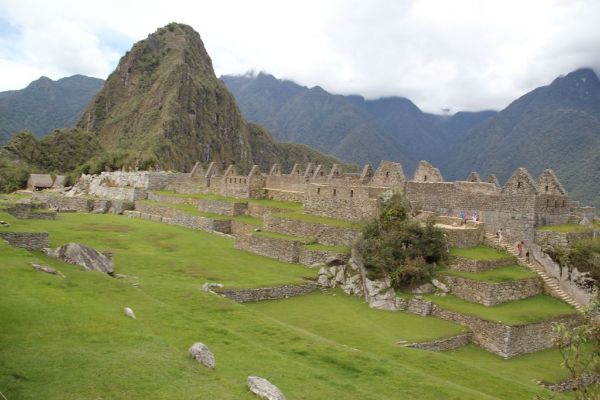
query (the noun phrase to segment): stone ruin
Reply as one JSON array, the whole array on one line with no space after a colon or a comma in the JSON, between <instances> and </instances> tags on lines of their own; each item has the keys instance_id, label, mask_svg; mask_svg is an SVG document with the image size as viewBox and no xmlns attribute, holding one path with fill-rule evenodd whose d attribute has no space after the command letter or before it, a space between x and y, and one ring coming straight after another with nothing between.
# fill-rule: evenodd
<instances>
[{"instance_id":1,"label":"stone ruin","mask_svg":"<svg viewBox=\"0 0 600 400\"><path fill-rule=\"evenodd\" d=\"M341 165L335 164L328 170L322 166L309 163L305 165L295 164L289 174L284 174L279 164L275 164L264 174L255 164L248 174L240 174L234 164L222 171L214 161L205 168L198 162L190 173L140 171L104 172L98 175L82 175L77 185L66 195L73 197L88 195L119 201L134 201L148 198L148 193L157 190L168 190L184 194L203 193L242 198L263 198L304 203L304 213L352 221L362 221L376 216L381 208L383 195L395 192L403 194L416 209L444 216L477 215L489 233L503 228L505 237L517 240L533 241L535 228L544 225L556 225L583 218L593 220L595 208L581 206L570 198L552 170L545 170L536 181L525 168L518 168L502 187L493 174L483 182L477 172L473 172L463 181L446 182L437 168L424 160L419 163L412 178L407 178L400 163L382 161L376 171L368 164L358 173L345 173Z\"/></svg>"}]
</instances>

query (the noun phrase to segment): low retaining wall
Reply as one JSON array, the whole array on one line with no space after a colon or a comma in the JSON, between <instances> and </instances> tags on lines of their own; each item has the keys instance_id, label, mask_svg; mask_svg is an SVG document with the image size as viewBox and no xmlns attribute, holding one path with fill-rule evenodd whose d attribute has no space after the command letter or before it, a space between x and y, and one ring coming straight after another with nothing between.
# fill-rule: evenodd
<instances>
[{"instance_id":1,"label":"low retaining wall","mask_svg":"<svg viewBox=\"0 0 600 400\"><path fill-rule=\"evenodd\" d=\"M431 315L469 327L473 333L473 342L491 352L506 358L539 351L553 346L552 340L553 336L552 331L553 324L562 322L570 326L575 326L581 322L581 317L577 314L555 318L535 323L520 325L506 325L495 322L483 320L479 318L450 311L433 304Z\"/></svg>"},{"instance_id":2,"label":"low retaining wall","mask_svg":"<svg viewBox=\"0 0 600 400\"><path fill-rule=\"evenodd\" d=\"M131 218L138 218L175 225L186 227L192 229L201 230L209 232L217 232L227 234L231 234L231 221L227 220L218 220L197 216L190 215L183 212L165 207L136 204L136 211L127 211L126 215Z\"/></svg>"},{"instance_id":3,"label":"low retaining wall","mask_svg":"<svg viewBox=\"0 0 600 400\"><path fill-rule=\"evenodd\" d=\"M591 230L588 232L576 232L566 233L551 231L535 231L535 236L534 240L536 244L541 245L546 245L567 247L578 240L591 239L593 238L593 231Z\"/></svg>"},{"instance_id":4,"label":"low retaining wall","mask_svg":"<svg viewBox=\"0 0 600 400\"><path fill-rule=\"evenodd\" d=\"M308 294L316 290L318 286L316 283L305 283L307 284L295 285L285 285L273 287L250 289L227 290L221 289L214 291L216 293L240 303L252 302L281 299Z\"/></svg>"},{"instance_id":5,"label":"low retaining wall","mask_svg":"<svg viewBox=\"0 0 600 400\"><path fill-rule=\"evenodd\" d=\"M449 266L450 270L465 272L481 272L505 266L516 264L516 259L511 259L495 260L485 261L475 260L467 258L457 256L453 257L452 261Z\"/></svg>"},{"instance_id":6,"label":"low retaining wall","mask_svg":"<svg viewBox=\"0 0 600 400\"><path fill-rule=\"evenodd\" d=\"M523 299L543 293L543 285L541 280L537 277L506 282L498 283L476 281L460 277L448 275L444 277L453 294L463 299L481 304L487 306L492 306L503 303Z\"/></svg>"},{"instance_id":7,"label":"low retaining wall","mask_svg":"<svg viewBox=\"0 0 600 400\"><path fill-rule=\"evenodd\" d=\"M197 201L197 205L199 210L205 212L222 215L229 216L237 216L246 214L248 207L248 203L242 202L228 202L202 199Z\"/></svg>"},{"instance_id":8,"label":"low retaining wall","mask_svg":"<svg viewBox=\"0 0 600 400\"><path fill-rule=\"evenodd\" d=\"M303 202L305 197L305 193L298 191L289 191L285 190L277 189L266 188L266 196L268 199L284 201L299 202Z\"/></svg>"},{"instance_id":9,"label":"low retaining wall","mask_svg":"<svg viewBox=\"0 0 600 400\"><path fill-rule=\"evenodd\" d=\"M321 224L313 223L295 219L290 219L282 217L276 217L272 215L264 215L264 230L296 236L314 238L319 244L338 246L351 246L358 236L360 231L349 228L339 227Z\"/></svg>"},{"instance_id":10,"label":"low retaining wall","mask_svg":"<svg viewBox=\"0 0 600 400\"><path fill-rule=\"evenodd\" d=\"M238 249L273 258L285 262L296 263L299 261L302 245L300 242L290 240L266 237L249 234L243 234L235 237L235 243L234 247Z\"/></svg>"},{"instance_id":11,"label":"low retaining wall","mask_svg":"<svg viewBox=\"0 0 600 400\"><path fill-rule=\"evenodd\" d=\"M472 341L472 333L467 333L458 335L428 342L416 343L412 343L403 346L406 347L420 349L430 351L437 352L453 350L464 346L468 344Z\"/></svg>"},{"instance_id":12,"label":"low retaining wall","mask_svg":"<svg viewBox=\"0 0 600 400\"><path fill-rule=\"evenodd\" d=\"M47 232L0 232L0 238L6 241L10 246L22 248L29 250L40 250L49 247L49 237Z\"/></svg>"},{"instance_id":13,"label":"low retaining wall","mask_svg":"<svg viewBox=\"0 0 600 400\"><path fill-rule=\"evenodd\" d=\"M38 205L29 203L22 204L17 203L9 206L6 209L7 213L19 219L39 219L52 220L56 219L56 212L48 210L40 211L36 212L34 206ZM46 206L44 203L43 205L45 208Z\"/></svg>"},{"instance_id":14,"label":"low retaining wall","mask_svg":"<svg viewBox=\"0 0 600 400\"><path fill-rule=\"evenodd\" d=\"M325 264L328 258L333 256L342 259L346 259L350 256L335 251L317 250L313 250L302 247L300 253L298 262L304 265L311 266L317 264Z\"/></svg>"},{"instance_id":15,"label":"low retaining wall","mask_svg":"<svg viewBox=\"0 0 600 400\"><path fill-rule=\"evenodd\" d=\"M247 214L257 218L263 218L267 214L281 213L284 210L277 208L264 206L264 205L248 202Z\"/></svg>"},{"instance_id":16,"label":"low retaining wall","mask_svg":"<svg viewBox=\"0 0 600 400\"><path fill-rule=\"evenodd\" d=\"M172 204L187 204L197 206L199 200L197 199L168 195L158 194L154 192L148 192L148 200L167 203Z\"/></svg>"},{"instance_id":17,"label":"low retaining wall","mask_svg":"<svg viewBox=\"0 0 600 400\"><path fill-rule=\"evenodd\" d=\"M121 214L127 210L132 210L134 207L134 203L129 201L121 200L113 200L78 197L70 197L58 195L44 194L33 193L32 200L45 203L50 209L54 209L59 212L87 212L104 213L108 212L112 213Z\"/></svg>"},{"instance_id":18,"label":"low retaining wall","mask_svg":"<svg viewBox=\"0 0 600 400\"><path fill-rule=\"evenodd\" d=\"M439 225L435 225L442 229L446 235L449 246L463 248L476 246L482 243L484 239L484 231L482 225L461 227L455 227L444 225Z\"/></svg>"}]
</instances>

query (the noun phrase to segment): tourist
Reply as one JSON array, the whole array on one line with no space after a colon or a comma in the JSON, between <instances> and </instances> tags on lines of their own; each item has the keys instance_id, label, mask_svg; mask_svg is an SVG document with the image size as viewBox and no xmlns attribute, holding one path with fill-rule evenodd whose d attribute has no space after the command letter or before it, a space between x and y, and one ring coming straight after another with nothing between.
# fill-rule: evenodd
<instances>
[{"instance_id":1,"label":"tourist","mask_svg":"<svg viewBox=\"0 0 600 400\"><path fill-rule=\"evenodd\" d=\"M517 244L518 256L518 257L522 257L523 247L524 243L525 242L521 241Z\"/></svg>"},{"instance_id":2,"label":"tourist","mask_svg":"<svg viewBox=\"0 0 600 400\"><path fill-rule=\"evenodd\" d=\"M529 263L530 261L530 254L528 250L525 255L526 262Z\"/></svg>"}]
</instances>

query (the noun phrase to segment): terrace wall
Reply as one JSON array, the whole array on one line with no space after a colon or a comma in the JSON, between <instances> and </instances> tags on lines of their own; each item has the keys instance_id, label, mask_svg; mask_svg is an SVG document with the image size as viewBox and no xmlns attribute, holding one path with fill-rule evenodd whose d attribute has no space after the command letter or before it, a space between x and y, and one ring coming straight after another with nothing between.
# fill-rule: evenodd
<instances>
[{"instance_id":1,"label":"terrace wall","mask_svg":"<svg viewBox=\"0 0 600 400\"><path fill-rule=\"evenodd\" d=\"M273 258L285 262L296 263L299 261L302 245L300 242L290 240L261 236L250 234L243 234L235 237L235 243L234 247L238 249Z\"/></svg>"},{"instance_id":2,"label":"terrace wall","mask_svg":"<svg viewBox=\"0 0 600 400\"><path fill-rule=\"evenodd\" d=\"M49 247L49 236L47 232L0 232L0 238L6 241L10 245L14 247L23 248L27 250L41 250Z\"/></svg>"},{"instance_id":3,"label":"terrace wall","mask_svg":"<svg viewBox=\"0 0 600 400\"><path fill-rule=\"evenodd\" d=\"M240 303L252 302L281 299L308 294L316 290L318 285L315 283L305 283L307 284L295 285L286 285L271 287L248 289L237 289L233 290L219 289L214 292L216 293Z\"/></svg>"},{"instance_id":4,"label":"terrace wall","mask_svg":"<svg viewBox=\"0 0 600 400\"><path fill-rule=\"evenodd\" d=\"M303 237L314 238L317 242L325 245L342 246L351 246L359 235L359 231L355 229L308 222L301 220L275 216L268 214L264 216L264 230L269 231Z\"/></svg>"},{"instance_id":5,"label":"terrace wall","mask_svg":"<svg viewBox=\"0 0 600 400\"><path fill-rule=\"evenodd\" d=\"M543 293L543 285L540 279L536 277L528 279L522 279L509 282L496 283L476 281L460 277L452 276L447 275L445 279L453 294L463 299L481 304L487 306L492 306L503 303L523 299Z\"/></svg>"}]
</instances>

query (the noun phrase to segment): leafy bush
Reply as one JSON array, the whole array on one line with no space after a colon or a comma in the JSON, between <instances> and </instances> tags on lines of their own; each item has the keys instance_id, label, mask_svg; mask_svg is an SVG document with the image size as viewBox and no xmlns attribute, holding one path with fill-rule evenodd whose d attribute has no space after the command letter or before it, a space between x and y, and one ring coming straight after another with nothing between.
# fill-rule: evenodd
<instances>
[{"instance_id":1,"label":"leafy bush","mask_svg":"<svg viewBox=\"0 0 600 400\"><path fill-rule=\"evenodd\" d=\"M397 288L416 285L430 279L434 264L445 260L447 256L446 241L443 231L434 226L435 220L431 218L423 222L410 219L410 204L398 194L394 194L385 204L383 209L378 218L374 220L365 227L357 247L362 257L367 274L370 279L390 278L393 286Z\"/></svg>"},{"instance_id":2,"label":"leafy bush","mask_svg":"<svg viewBox=\"0 0 600 400\"><path fill-rule=\"evenodd\" d=\"M575 242L570 248L557 246L544 248L544 251L556 262L563 267L567 267L570 272L574 268L581 272L588 272L591 278L595 279L595 285L600 287L600 239L591 239L589 240L583 240Z\"/></svg>"}]
</instances>

